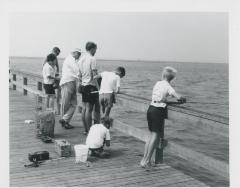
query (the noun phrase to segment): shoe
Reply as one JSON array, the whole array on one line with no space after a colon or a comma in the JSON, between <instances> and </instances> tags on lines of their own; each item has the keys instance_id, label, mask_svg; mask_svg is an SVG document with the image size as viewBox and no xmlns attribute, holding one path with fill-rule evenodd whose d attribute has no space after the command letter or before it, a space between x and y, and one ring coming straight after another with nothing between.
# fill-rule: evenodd
<instances>
[{"instance_id":1,"label":"shoe","mask_svg":"<svg viewBox=\"0 0 240 188\"><path fill-rule=\"evenodd\" d=\"M65 128L66 123L64 119L60 119L59 122L62 126L63 127Z\"/></svg>"},{"instance_id":2,"label":"shoe","mask_svg":"<svg viewBox=\"0 0 240 188\"><path fill-rule=\"evenodd\" d=\"M99 153L95 152L96 151L91 151L90 156L97 157L99 157Z\"/></svg>"},{"instance_id":3,"label":"shoe","mask_svg":"<svg viewBox=\"0 0 240 188\"><path fill-rule=\"evenodd\" d=\"M66 121L65 127L64 125L65 129L73 129L75 127L71 125L67 122Z\"/></svg>"},{"instance_id":4,"label":"shoe","mask_svg":"<svg viewBox=\"0 0 240 188\"><path fill-rule=\"evenodd\" d=\"M102 151L99 155L100 158L109 158L110 157L110 153L108 152L103 151L103 153Z\"/></svg>"},{"instance_id":5,"label":"shoe","mask_svg":"<svg viewBox=\"0 0 240 188\"><path fill-rule=\"evenodd\" d=\"M41 140L45 143L52 143L53 141L51 140L53 139L47 136L42 136Z\"/></svg>"}]
</instances>

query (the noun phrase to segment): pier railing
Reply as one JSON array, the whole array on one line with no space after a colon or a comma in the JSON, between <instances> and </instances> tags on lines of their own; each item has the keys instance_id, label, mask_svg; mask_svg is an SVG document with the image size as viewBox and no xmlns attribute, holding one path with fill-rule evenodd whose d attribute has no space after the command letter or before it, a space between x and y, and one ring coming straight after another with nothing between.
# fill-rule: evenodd
<instances>
[{"instance_id":1,"label":"pier railing","mask_svg":"<svg viewBox=\"0 0 240 188\"><path fill-rule=\"evenodd\" d=\"M194 126L198 127L204 131L209 131L220 135L224 137L228 137L228 118L220 116L213 116L205 112L202 112L181 106L175 105L169 105L168 110L168 118L165 124L178 124L182 121L187 121ZM168 153L183 158L191 163L207 169L227 179L229 178L229 167L228 163L218 160L212 158L205 155L201 153L197 152L173 142L168 143L168 145L165 149L165 142L160 142L158 149L155 155L155 162L163 162L163 148ZM41 75L14 69L11 69L10 78L11 81L10 84L13 90L17 90L21 91L25 95L32 94L37 97L38 102L42 102L46 96L43 91L43 80ZM140 112L146 112L150 101L142 97L134 96L127 94L119 94L117 98L117 104ZM141 140L145 142L149 136L149 133L145 131L127 124L121 122L117 120L115 120L114 128L124 133L132 136ZM29 81L36 83L29 86Z\"/></svg>"}]
</instances>

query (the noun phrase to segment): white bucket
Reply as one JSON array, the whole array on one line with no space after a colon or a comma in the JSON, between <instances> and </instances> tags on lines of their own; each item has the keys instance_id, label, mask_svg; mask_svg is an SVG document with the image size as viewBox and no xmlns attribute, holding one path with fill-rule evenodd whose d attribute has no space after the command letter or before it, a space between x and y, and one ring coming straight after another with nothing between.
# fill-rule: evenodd
<instances>
[{"instance_id":1,"label":"white bucket","mask_svg":"<svg viewBox=\"0 0 240 188\"><path fill-rule=\"evenodd\" d=\"M75 154L75 162L77 163L81 162L85 162L87 161L89 148L87 145L79 144L80 145L76 145L74 146Z\"/></svg>"}]
</instances>

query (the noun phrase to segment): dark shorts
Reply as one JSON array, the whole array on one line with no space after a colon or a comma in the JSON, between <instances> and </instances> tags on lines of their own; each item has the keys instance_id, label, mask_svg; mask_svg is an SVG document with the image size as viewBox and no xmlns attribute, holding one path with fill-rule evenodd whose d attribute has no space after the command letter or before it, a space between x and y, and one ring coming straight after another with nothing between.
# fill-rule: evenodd
<instances>
[{"instance_id":1,"label":"dark shorts","mask_svg":"<svg viewBox=\"0 0 240 188\"><path fill-rule=\"evenodd\" d=\"M99 92L93 93L90 92L98 91L96 87L91 85L85 85L87 86L83 86L82 89L82 102L87 102L93 104L95 104L99 102L99 93L97 93Z\"/></svg>"},{"instance_id":2,"label":"dark shorts","mask_svg":"<svg viewBox=\"0 0 240 188\"><path fill-rule=\"evenodd\" d=\"M53 84L43 84L44 90L45 88L45 93L48 94L55 94L55 87L54 89Z\"/></svg>"},{"instance_id":3,"label":"dark shorts","mask_svg":"<svg viewBox=\"0 0 240 188\"><path fill-rule=\"evenodd\" d=\"M167 108L158 107L152 106L150 105L147 112L147 118L149 130L152 132L162 133L163 135L164 131L164 123L166 116L167 112Z\"/></svg>"}]
</instances>

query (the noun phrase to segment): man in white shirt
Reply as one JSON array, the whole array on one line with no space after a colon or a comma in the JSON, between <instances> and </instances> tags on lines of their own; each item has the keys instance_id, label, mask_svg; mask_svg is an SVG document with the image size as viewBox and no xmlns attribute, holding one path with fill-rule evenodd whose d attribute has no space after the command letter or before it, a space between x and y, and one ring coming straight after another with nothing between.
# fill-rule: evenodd
<instances>
[{"instance_id":1,"label":"man in white shirt","mask_svg":"<svg viewBox=\"0 0 240 188\"><path fill-rule=\"evenodd\" d=\"M85 128L85 135L88 132L92 124L92 116L93 108L95 105L95 116L97 116L97 121L99 124L100 115L99 94L97 93L98 89L98 85L96 81L92 79L98 73L97 70L97 65L96 60L94 56L96 52L97 48L96 44L92 42L87 42L86 47L86 53L81 57L79 61L80 75L80 83L79 87L81 91L79 91L82 95L82 106L83 104L82 113L82 118L83 124Z\"/></svg>"},{"instance_id":2,"label":"man in white shirt","mask_svg":"<svg viewBox=\"0 0 240 188\"><path fill-rule=\"evenodd\" d=\"M119 67L113 72L108 72L106 71L94 77L95 79L100 78L102 78L101 85L99 92L100 97L100 102L103 114L105 115L105 117L109 116L109 115L114 102L115 104L115 100L116 94L120 92L120 79L124 77L125 75L125 68L123 67Z\"/></svg>"},{"instance_id":3,"label":"man in white shirt","mask_svg":"<svg viewBox=\"0 0 240 188\"><path fill-rule=\"evenodd\" d=\"M80 49L74 49L68 57L64 60L62 70L62 76L60 81L62 101L61 109L61 113L62 119L59 120L63 127L67 129L73 128L73 126L69 124L70 121L75 111L77 104L77 80L78 82L80 72L79 71L78 61L81 55L81 53Z\"/></svg>"}]
</instances>

